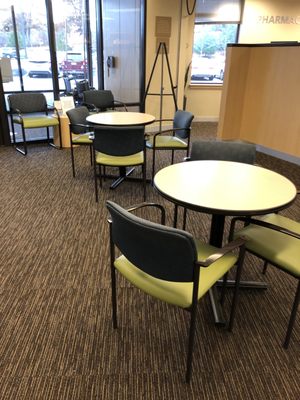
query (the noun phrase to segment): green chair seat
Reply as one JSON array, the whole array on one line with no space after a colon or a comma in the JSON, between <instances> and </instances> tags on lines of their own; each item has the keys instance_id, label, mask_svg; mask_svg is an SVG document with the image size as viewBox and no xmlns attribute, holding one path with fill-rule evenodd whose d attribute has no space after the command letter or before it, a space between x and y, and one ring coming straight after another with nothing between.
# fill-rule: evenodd
<instances>
[{"instance_id":1,"label":"green chair seat","mask_svg":"<svg viewBox=\"0 0 300 400\"><path fill-rule=\"evenodd\" d=\"M285 270L296 277L300 278L300 263L296 263L295 260L300 260L300 244L299 239L292 237L274 230L254 225L249 225L238 231L234 236L244 236L247 240L246 247L249 251L254 253ZM300 234L300 224L281 215L277 214L271 214L261 219L267 222L287 229Z\"/></svg>"},{"instance_id":2,"label":"green chair seat","mask_svg":"<svg viewBox=\"0 0 300 400\"><path fill-rule=\"evenodd\" d=\"M135 266L122 255L114 261L115 268L132 283L143 291L154 297L166 302L183 308L189 308L192 304L192 298L193 282L175 282L158 279L144 272ZM200 269L200 283L198 293L198 301L225 273L237 262L237 258L234 254L229 253L208 267ZM198 260L205 260L208 256L217 252L216 248L207 244L205 244L195 239L198 255Z\"/></svg>"},{"instance_id":3,"label":"green chair seat","mask_svg":"<svg viewBox=\"0 0 300 400\"><path fill-rule=\"evenodd\" d=\"M13 122L21 125L23 120L23 125L25 129L34 128L46 127L57 126L59 125L59 121L56 117L48 115L44 115L38 114L40 115L30 116L23 116L22 120L20 117L14 115Z\"/></svg>"},{"instance_id":4,"label":"green chair seat","mask_svg":"<svg viewBox=\"0 0 300 400\"><path fill-rule=\"evenodd\" d=\"M143 164L144 160L144 152L142 151L132 155L124 156L113 156L105 154L100 152L96 152L96 164L100 164L103 165L120 167L123 166L131 166Z\"/></svg>"},{"instance_id":5,"label":"green chair seat","mask_svg":"<svg viewBox=\"0 0 300 400\"><path fill-rule=\"evenodd\" d=\"M92 145L93 142L92 141L90 138L90 133L85 133L87 134L83 134L75 135L77 134L72 134L72 143L75 144L84 144L88 145L88 144Z\"/></svg>"},{"instance_id":6,"label":"green chair seat","mask_svg":"<svg viewBox=\"0 0 300 400\"><path fill-rule=\"evenodd\" d=\"M156 138L155 144L155 148L168 148L168 147L184 149L188 147L188 144L183 140L175 136L168 136L158 135ZM154 138L150 136L145 145L149 148L153 148L153 144Z\"/></svg>"}]
</instances>

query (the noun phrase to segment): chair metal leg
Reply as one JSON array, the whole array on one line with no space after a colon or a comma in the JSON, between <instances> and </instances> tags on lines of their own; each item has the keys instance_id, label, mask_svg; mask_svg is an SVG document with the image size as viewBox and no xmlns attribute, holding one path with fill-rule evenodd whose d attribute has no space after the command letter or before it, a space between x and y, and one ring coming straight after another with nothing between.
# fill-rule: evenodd
<instances>
[{"instance_id":1,"label":"chair metal leg","mask_svg":"<svg viewBox=\"0 0 300 400\"><path fill-rule=\"evenodd\" d=\"M113 328L116 329L117 329L117 307L116 288L116 276L115 269L116 268L112 267L111 272L111 280L112 298L112 310Z\"/></svg>"},{"instance_id":2,"label":"chair metal leg","mask_svg":"<svg viewBox=\"0 0 300 400\"><path fill-rule=\"evenodd\" d=\"M195 334L196 322L197 304L194 304L191 311L191 317L189 334L188 347L187 361L186 378L186 383L190 383L190 381L192 373L192 365L193 351Z\"/></svg>"},{"instance_id":3,"label":"chair metal leg","mask_svg":"<svg viewBox=\"0 0 300 400\"><path fill-rule=\"evenodd\" d=\"M155 148L153 148L152 151L153 152L152 157L152 176L151 181L152 179L152 186L153 184L155 172Z\"/></svg>"},{"instance_id":4,"label":"chair metal leg","mask_svg":"<svg viewBox=\"0 0 300 400\"><path fill-rule=\"evenodd\" d=\"M183 225L182 229L185 230L186 228L187 212L187 208L184 207L183 214Z\"/></svg>"},{"instance_id":5,"label":"chair metal leg","mask_svg":"<svg viewBox=\"0 0 300 400\"><path fill-rule=\"evenodd\" d=\"M232 303L231 310L228 327L228 331L232 331L234 320L237 303L241 276L243 263L245 255L245 246L242 246L241 250L240 251L236 274L236 280L233 297Z\"/></svg>"},{"instance_id":6,"label":"chair metal leg","mask_svg":"<svg viewBox=\"0 0 300 400\"><path fill-rule=\"evenodd\" d=\"M267 270L268 263L269 262L265 261L263 266L263 270L262 273L265 274Z\"/></svg>"},{"instance_id":7,"label":"chair metal leg","mask_svg":"<svg viewBox=\"0 0 300 400\"><path fill-rule=\"evenodd\" d=\"M175 163L174 162L174 150L172 150L171 153L171 164Z\"/></svg>"},{"instance_id":8,"label":"chair metal leg","mask_svg":"<svg viewBox=\"0 0 300 400\"><path fill-rule=\"evenodd\" d=\"M47 135L47 142L49 145L50 141L50 138L49 127L46 127Z\"/></svg>"},{"instance_id":9,"label":"chair metal leg","mask_svg":"<svg viewBox=\"0 0 300 400\"><path fill-rule=\"evenodd\" d=\"M146 161L142 166L143 182L143 200L145 203L146 199Z\"/></svg>"},{"instance_id":10,"label":"chair metal leg","mask_svg":"<svg viewBox=\"0 0 300 400\"><path fill-rule=\"evenodd\" d=\"M92 166L93 164L93 149L92 145L89 145L90 153L90 160Z\"/></svg>"},{"instance_id":11,"label":"chair metal leg","mask_svg":"<svg viewBox=\"0 0 300 400\"><path fill-rule=\"evenodd\" d=\"M23 144L24 150L22 149L16 145L16 147L15 147L17 151L21 153L23 155L27 155L28 151L27 149L27 145L25 133L25 130L22 124L21 126L22 130Z\"/></svg>"},{"instance_id":12,"label":"chair metal leg","mask_svg":"<svg viewBox=\"0 0 300 400\"><path fill-rule=\"evenodd\" d=\"M112 312L113 328L116 329L117 327L117 307L116 288L116 274L114 265L115 255L115 249L114 244L112 238L112 233L111 228L112 230L112 226L110 223L110 257L111 277L111 282L112 308Z\"/></svg>"},{"instance_id":13,"label":"chair metal leg","mask_svg":"<svg viewBox=\"0 0 300 400\"><path fill-rule=\"evenodd\" d=\"M75 167L74 154L73 145L71 141L70 146L71 156L72 170L73 176L75 179Z\"/></svg>"},{"instance_id":14,"label":"chair metal leg","mask_svg":"<svg viewBox=\"0 0 300 400\"><path fill-rule=\"evenodd\" d=\"M95 159L95 153L93 156L94 172L94 177L95 193L95 197L97 203L98 201L98 184L97 177L98 179L97 174L97 167Z\"/></svg>"},{"instance_id":15,"label":"chair metal leg","mask_svg":"<svg viewBox=\"0 0 300 400\"><path fill-rule=\"evenodd\" d=\"M174 206L174 212L173 223L173 227L175 228L177 227L178 211L178 206L176 203Z\"/></svg>"},{"instance_id":16,"label":"chair metal leg","mask_svg":"<svg viewBox=\"0 0 300 400\"><path fill-rule=\"evenodd\" d=\"M227 281L228 277L228 271L224 276L223 278L221 292L220 300L220 304L222 305L224 304L226 288Z\"/></svg>"},{"instance_id":17,"label":"chair metal leg","mask_svg":"<svg viewBox=\"0 0 300 400\"><path fill-rule=\"evenodd\" d=\"M298 307L300 298L300 279L299 279L295 297L291 313L287 331L285 339L283 346L286 349L288 349L289 344L293 328L296 317Z\"/></svg>"}]
</instances>

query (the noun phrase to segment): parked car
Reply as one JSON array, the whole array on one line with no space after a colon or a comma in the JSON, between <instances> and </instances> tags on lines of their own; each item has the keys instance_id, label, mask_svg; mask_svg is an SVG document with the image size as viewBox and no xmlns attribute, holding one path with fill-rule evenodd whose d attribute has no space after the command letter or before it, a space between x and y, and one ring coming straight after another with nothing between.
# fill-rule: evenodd
<instances>
[{"instance_id":1,"label":"parked car","mask_svg":"<svg viewBox=\"0 0 300 400\"><path fill-rule=\"evenodd\" d=\"M31 78L36 78L40 77L43 78L48 78L52 76L51 63L47 61L30 61L29 63L29 67L28 76Z\"/></svg>"},{"instance_id":2,"label":"parked car","mask_svg":"<svg viewBox=\"0 0 300 400\"><path fill-rule=\"evenodd\" d=\"M86 77L87 71L87 64L81 52L67 52L66 55L65 60L62 61L60 65L60 69L64 76L72 76L75 78L82 79Z\"/></svg>"},{"instance_id":3,"label":"parked car","mask_svg":"<svg viewBox=\"0 0 300 400\"><path fill-rule=\"evenodd\" d=\"M224 63L219 62L213 58L208 58L202 57L194 61L193 59L191 78L191 81L211 81L216 78L222 80L224 76Z\"/></svg>"},{"instance_id":4,"label":"parked car","mask_svg":"<svg viewBox=\"0 0 300 400\"><path fill-rule=\"evenodd\" d=\"M10 47L3 47L1 50L1 57L6 58L16 58L16 50L14 48Z\"/></svg>"}]
</instances>

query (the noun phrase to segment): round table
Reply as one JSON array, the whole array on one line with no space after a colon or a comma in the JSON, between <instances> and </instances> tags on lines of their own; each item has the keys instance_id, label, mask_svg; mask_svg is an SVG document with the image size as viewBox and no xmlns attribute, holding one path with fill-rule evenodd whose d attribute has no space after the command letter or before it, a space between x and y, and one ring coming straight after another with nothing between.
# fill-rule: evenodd
<instances>
[{"instance_id":1,"label":"round table","mask_svg":"<svg viewBox=\"0 0 300 400\"><path fill-rule=\"evenodd\" d=\"M108 111L89 115L86 119L89 123L97 125L110 126L119 127L148 125L155 121L155 117L149 114L137 112L121 112L117 111L107 112ZM111 184L111 189L115 189L120 184L133 172L135 168L133 167L127 170L126 167L119 167L120 174L118 178ZM133 179L139 179L137 178L130 178Z\"/></svg>"},{"instance_id":2,"label":"round table","mask_svg":"<svg viewBox=\"0 0 300 400\"><path fill-rule=\"evenodd\" d=\"M260 215L278 211L287 207L295 200L297 192L293 183L283 176L273 171L260 167L247 164L225 161L213 161L189 161L171 165L157 172L154 178L154 187L162 196L175 204L174 226L176 227L177 207L181 206L193 210L212 214L210 237L210 243L218 247L222 246L225 219L226 216ZM224 319L216 297L215 289L209 291L215 322L224 325ZM240 287L249 288L266 289L267 285L262 282L244 282L240 282Z\"/></svg>"},{"instance_id":3,"label":"round table","mask_svg":"<svg viewBox=\"0 0 300 400\"><path fill-rule=\"evenodd\" d=\"M100 113L92 114L86 118L89 123L101 125L120 126L125 126L146 125L150 124L155 121L155 117L149 114L137 112L122 112L115 111L111 112L104 112Z\"/></svg>"},{"instance_id":4,"label":"round table","mask_svg":"<svg viewBox=\"0 0 300 400\"><path fill-rule=\"evenodd\" d=\"M294 201L297 192L294 184L285 177L273 171L261 167L235 162L208 160L210 161L190 161L171 165L159 171L154 177L154 187L163 197L178 205L194 210L212 214L212 228L211 243L217 246L221 246L225 216L237 216L265 214L278 211L287 207Z\"/></svg>"}]
</instances>

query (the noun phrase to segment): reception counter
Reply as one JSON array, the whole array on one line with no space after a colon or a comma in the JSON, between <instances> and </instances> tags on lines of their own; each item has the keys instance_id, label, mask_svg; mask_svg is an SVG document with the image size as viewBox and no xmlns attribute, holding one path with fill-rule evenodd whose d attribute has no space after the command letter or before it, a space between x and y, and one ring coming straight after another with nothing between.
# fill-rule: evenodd
<instances>
[{"instance_id":1,"label":"reception counter","mask_svg":"<svg viewBox=\"0 0 300 400\"><path fill-rule=\"evenodd\" d=\"M227 49L225 75L221 102L218 135L219 139L236 139L245 140L275 151L287 154L293 157L300 157L300 43L286 43L256 44L244 44L228 45Z\"/></svg>"}]
</instances>

